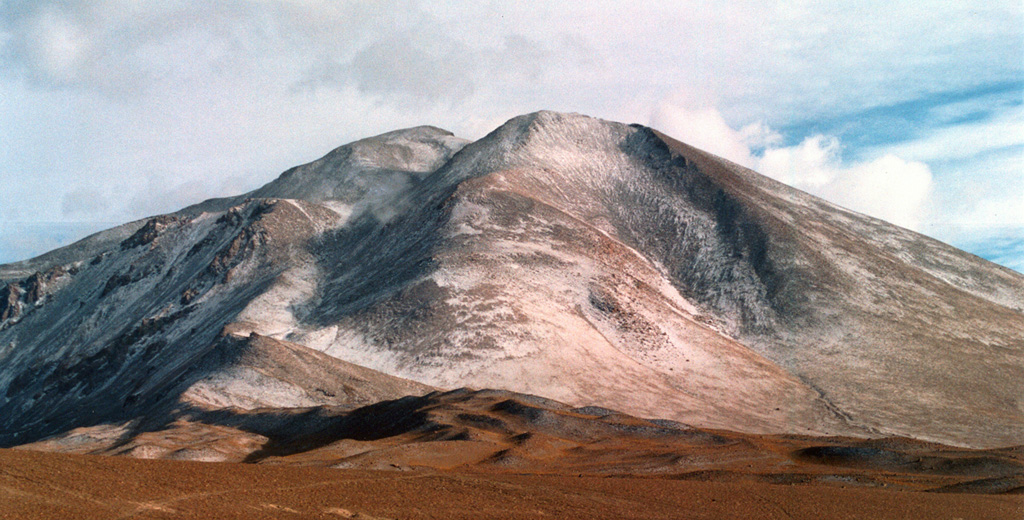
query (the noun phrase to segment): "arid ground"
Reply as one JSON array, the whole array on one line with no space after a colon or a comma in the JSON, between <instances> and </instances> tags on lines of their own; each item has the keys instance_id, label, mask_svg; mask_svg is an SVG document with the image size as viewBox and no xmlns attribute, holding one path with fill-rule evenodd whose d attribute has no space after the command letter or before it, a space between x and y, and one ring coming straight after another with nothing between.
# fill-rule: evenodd
<instances>
[{"instance_id":1,"label":"arid ground","mask_svg":"<svg viewBox=\"0 0 1024 520\"><path fill-rule=\"evenodd\" d=\"M381 518L398 519L571 518L700 519L743 518L774 519L804 518L939 519L1024 519L1024 495L1019 493L987 494L922 492L896 486L869 487L795 479L785 483L725 474L663 478L628 476L563 475L471 470L465 471L418 470L369 471L314 467L156 460L36 452L25 450L0 450L0 519L135 518Z\"/></svg>"},{"instance_id":2,"label":"arid ground","mask_svg":"<svg viewBox=\"0 0 1024 520\"><path fill-rule=\"evenodd\" d=\"M351 411L327 408L299 410L191 411L158 428L135 425L89 427L13 450L0 450L0 499L4 518L395 518L894 518L1024 518L1024 447L968 449L910 439L764 435L696 428L669 421L643 419L598 408L575 408L534 396L491 390L463 390L383 402Z\"/></svg>"}]
</instances>

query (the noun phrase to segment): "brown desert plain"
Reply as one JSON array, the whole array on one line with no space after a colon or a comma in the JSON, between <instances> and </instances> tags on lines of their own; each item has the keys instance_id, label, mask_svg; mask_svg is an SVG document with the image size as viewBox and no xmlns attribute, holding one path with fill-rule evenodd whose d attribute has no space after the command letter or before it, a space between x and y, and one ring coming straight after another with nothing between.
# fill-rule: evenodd
<instances>
[{"instance_id":1,"label":"brown desert plain","mask_svg":"<svg viewBox=\"0 0 1024 520\"><path fill-rule=\"evenodd\" d=\"M196 411L161 430L129 437L126 429L81 428L66 436L25 446L33 450L64 451L54 454L21 449L0 451L0 498L3 518L377 518L404 519L549 518L824 518L921 519L1020 518L1024 515L1024 451L1020 448L969 450L902 438L867 439L751 434L697 429L668 421L646 420L598 408L570 408L553 401L512 392L458 390L384 402L352 411L313 408L306 410ZM154 460L79 454L94 453L229 461Z\"/></svg>"},{"instance_id":2,"label":"brown desert plain","mask_svg":"<svg viewBox=\"0 0 1024 520\"><path fill-rule=\"evenodd\" d=\"M964 493L928 493L904 489L867 488L830 484L774 484L754 479L722 480L521 473L494 471L376 471L155 460L56 454L19 450L1 450L0 455L0 519L225 518L502 519L528 518L719 519L728 518L789 519L793 518L880 519L1018 519L1024 517L1024 495L995 496Z\"/></svg>"}]
</instances>

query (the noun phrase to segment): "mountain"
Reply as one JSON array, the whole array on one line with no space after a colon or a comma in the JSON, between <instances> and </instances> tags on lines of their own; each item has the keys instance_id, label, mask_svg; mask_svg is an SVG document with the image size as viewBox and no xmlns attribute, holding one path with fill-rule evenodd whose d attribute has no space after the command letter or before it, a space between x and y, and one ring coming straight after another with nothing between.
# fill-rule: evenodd
<instances>
[{"instance_id":1,"label":"mountain","mask_svg":"<svg viewBox=\"0 0 1024 520\"><path fill-rule=\"evenodd\" d=\"M593 405L710 428L753 433L906 437L979 448L1021 444L1024 439L1024 276L910 231L841 208L648 129L571 114L541 112L514 118L477 142L467 142L433 126L396 131L344 146L246 195L213 200L107 231L35 259L0 268L0 445L24 444L79 428L131 423L134 430L159 428L192 409L330 406L353 407L373 401L466 386L535 394L576 406Z\"/></svg>"}]
</instances>

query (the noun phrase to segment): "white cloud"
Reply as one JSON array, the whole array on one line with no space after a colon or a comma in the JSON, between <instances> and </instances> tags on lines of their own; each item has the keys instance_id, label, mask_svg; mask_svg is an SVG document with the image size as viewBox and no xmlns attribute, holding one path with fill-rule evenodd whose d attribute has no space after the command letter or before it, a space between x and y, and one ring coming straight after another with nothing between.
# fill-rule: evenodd
<instances>
[{"instance_id":1,"label":"white cloud","mask_svg":"<svg viewBox=\"0 0 1024 520\"><path fill-rule=\"evenodd\" d=\"M239 194L258 187L259 183L255 183L244 177L218 177L203 179L198 178L175 181L169 180L168 176L160 175L153 175L145 178L146 189L140 194L131 196L121 202L127 210L135 214L166 213L174 212L198 201L204 200L209 193Z\"/></svg>"},{"instance_id":2,"label":"white cloud","mask_svg":"<svg viewBox=\"0 0 1024 520\"><path fill-rule=\"evenodd\" d=\"M978 234L989 234L997 230L1012 228L1024 229L1024 106L1018 105L1005 108L990 118L925 130L922 136L907 142L877 148L875 154L893 154L931 164L936 179L935 210L927 218L923 231L942 240L959 241Z\"/></svg>"},{"instance_id":3,"label":"white cloud","mask_svg":"<svg viewBox=\"0 0 1024 520\"><path fill-rule=\"evenodd\" d=\"M741 127L740 132L743 142L755 151L762 150L780 145L784 139L782 135L771 128L763 121L758 121Z\"/></svg>"},{"instance_id":4,"label":"white cloud","mask_svg":"<svg viewBox=\"0 0 1024 520\"><path fill-rule=\"evenodd\" d=\"M985 152L1002 148L1017 146L1024 146L1024 105L1018 105L1000 111L992 118L927 130L924 135L911 141L886 147L886 151L918 160L933 161L945 161L971 158Z\"/></svg>"},{"instance_id":5,"label":"white cloud","mask_svg":"<svg viewBox=\"0 0 1024 520\"><path fill-rule=\"evenodd\" d=\"M669 108L662 106L653 115L650 125L686 143L748 167L754 167L754 160L748 147L743 143L741 134L729 127L719 112L715 109L707 108L692 110L681 108Z\"/></svg>"},{"instance_id":6,"label":"white cloud","mask_svg":"<svg viewBox=\"0 0 1024 520\"><path fill-rule=\"evenodd\" d=\"M838 138L815 135L807 138L796 146L767 149L753 167L761 173L798 188L819 193L840 176L840 154L841 146Z\"/></svg>"},{"instance_id":7,"label":"white cloud","mask_svg":"<svg viewBox=\"0 0 1024 520\"><path fill-rule=\"evenodd\" d=\"M52 7L41 11L30 23L34 38L27 42L27 50L30 54L32 63L39 71L58 83L70 83L76 80L83 62L92 54L92 41L81 27L58 10Z\"/></svg>"},{"instance_id":8,"label":"white cloud","mask_svg":"<svg viewBox=\"0 0 1024 520\"><path fill-rule=\"evenodd\" d=\"M971 242L977 237L1016 228L1024 234L1024 148L997 151L978 158L939 165L936 169L937 184L936 207L943 210L932 215L924 230L927 234L952 243Z\"/></svg>"},{"instance_id":9,"label":"white cloud","mask_svg":"<svg viewBox=\"0 0 1024 520\"><path fill-rule=\"evenodd\" d=\"M856 164L840 172L822 191L825 196L851 208L901 226L920 231L925 218L932 207L930 198L933 188L933 177L928 165L920 162L904 160L894 155L887 155L873 161Z\"/></svg>"}]
</instances>

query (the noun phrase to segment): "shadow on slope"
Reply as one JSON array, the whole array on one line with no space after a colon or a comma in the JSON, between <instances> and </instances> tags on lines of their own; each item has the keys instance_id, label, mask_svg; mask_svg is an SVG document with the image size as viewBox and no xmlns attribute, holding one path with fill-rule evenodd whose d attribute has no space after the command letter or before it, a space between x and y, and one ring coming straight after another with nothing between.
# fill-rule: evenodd
<instances>
[{"instance_id":1,"label":"shadow on slope","mask_svg":"<svg viewBox=\"0 0 1024 520\"><path fill-rule=\"evenodd\" d=\"M561 403L535 396L505 391L460 389L386 401L349 411L338 407L321 407L300 410L239 412L228 410L184 412L194 421L236 428L267 437L268 441L261 449L248 455L244 461L254 462L314 451L344 440L367 442L387 440L403 443L487 440L519 442L526 437L539 435L582 443L625 437L639 439L672 438L702 445L717 445L729 443L730 439L670 421L651 421L603 410L597 416L589 409L574 409Z\"/></svg>"},{"instance_id":2,"label":"shadow on slope","mask_svg":"<svg viewBox=\"0 0 1024 520\"><path fill-rule=\"evenodd\" d=\"M34 370L26 371L8 387L8 393L23 391L28 384L42 383L41 387L59 395L74 395L76 399L66 400L46 411L45 418L20 429L0 432L0 447L9 447L29 443L76 428L86 428L97 425L135 422L137 426L125 432L124 437L128 438L147 429L163 427L171 420L170 413L181 395L192 384L234 363L243 354L241 349L217 349L223 344L223 338L208 338L208 331L189 339L187 343L193 345L204 342L209 346L197 349L178 344L180 351L197 353L193 358L180 359L179 349L169 348L168 342L158 337L162 327L161 321L144 321L130 326L111 342L91 355L78 359L70 359L42 375ZM231 316L208 313L194 330L210 329L231 320ZM252 294L258 294L264 287L258 283L249 288ZM156 372L167 367L177 367L156 377ZM28 403L32 403L43 395L41 389Z\"/></svg>"},{"instance_id":3,"label":"shadow on slope","mask_svg":"<svg viewBox=\"0 0 1024 520\"><path fill-rule=\"evenodd\" d=\"M925 491L1004 494L1019 492L1024 466L1020 448L969 450L902 438L864 439L758 435L696 429L670 421L642 419L596 407L574 408L548 399L505 391L461 389L381 402L361 408L325 407L284 410L220 410L182 409L178 419L253 434L266 441L259 447L234 459L252 463L331 466L370 469L423 468L536 473L649 476L704 481L871 487Z\"/></svg>"},{"instance_id":4,"label":"shadow on slope","mask_svg":"<svg viewBox=\"0 0 1024 520\"><path fill-rule=\"evenodd\" d=\"M1024 466L1021 447L973 451L903 438L870 439L745 434L697 429L671 421L641 419L598 407L576 408L540 397L504 391L462 389L384 401L361 407L333 406L281 409L210 409L184 402L155 419L139 423L115 441L92 438L93 445L63 451L162 458L369 469L423 469L575 475L634 476L717 482L818 485L959 493L1019 494ZM62 451L60 441L50 441L25 448Z\"/></svg>"}]
</instances>

